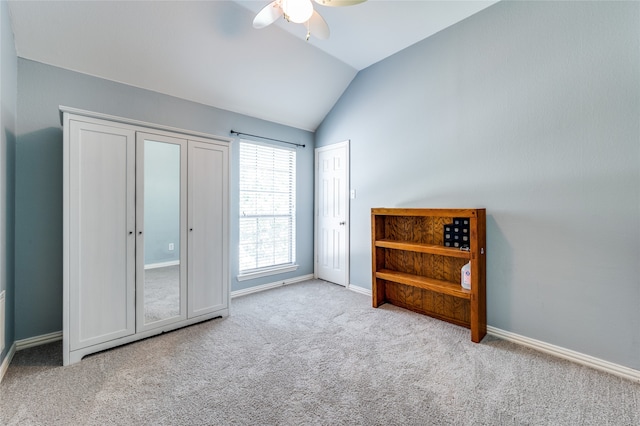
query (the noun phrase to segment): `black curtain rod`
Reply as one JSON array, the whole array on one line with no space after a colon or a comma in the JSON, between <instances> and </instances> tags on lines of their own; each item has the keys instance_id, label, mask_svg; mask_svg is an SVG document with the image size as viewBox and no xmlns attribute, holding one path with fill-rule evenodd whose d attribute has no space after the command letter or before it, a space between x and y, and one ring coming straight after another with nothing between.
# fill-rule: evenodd
<instances>
[{"instance_id":1,"label":"black curtain rod","mask_svg":"<svg viewBox=\"0 0 640 426\"><path fill-rule=\"evenodd\" d=\"M232 130L230 132L231 134L235 134L241 136L241 135L253 137L268 140L279 142L287 144L294 145L298 147L306 147L306 145L292 142L285 141L277 139L256 135L245 133L239 132Z\"/></svg>"}]
</instances>

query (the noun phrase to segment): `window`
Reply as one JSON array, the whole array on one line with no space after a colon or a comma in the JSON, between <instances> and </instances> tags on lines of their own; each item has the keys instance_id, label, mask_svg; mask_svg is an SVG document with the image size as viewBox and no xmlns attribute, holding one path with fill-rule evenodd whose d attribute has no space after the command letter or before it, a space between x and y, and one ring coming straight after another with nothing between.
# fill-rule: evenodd
<instances>
[{"instance_id":1,"label":"window","mask_svg":"<svg viewBox=\"0 0 640 426\"><path fill-rule=\"evenodd\" d=\"M240 273L239 280L252 278L295 269L295 219L296 213L295 182L296 152L289 149L249 142L240 141L239 184L240 188L239 201L239 269Z\"/></svg>"}]
</instances>

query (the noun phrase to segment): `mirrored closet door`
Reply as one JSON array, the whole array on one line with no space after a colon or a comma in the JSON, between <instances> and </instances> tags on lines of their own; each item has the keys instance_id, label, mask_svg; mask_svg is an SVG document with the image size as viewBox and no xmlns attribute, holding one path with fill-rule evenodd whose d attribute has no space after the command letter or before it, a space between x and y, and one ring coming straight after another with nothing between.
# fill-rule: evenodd
<instances>
[{"instance_id":1,"label":"mirrored closet door","mask_svg":"<svg viewBox=\"0 0 640 426\"><path fill-rule=\"evenodd\" d=\"M136 306L136 328L138 332L162 326L186 319L187 287L187 237L186 233L187 221L186 211L187 187L187 140L146 133L136 132Z\"/></svg>"}]
</instances>

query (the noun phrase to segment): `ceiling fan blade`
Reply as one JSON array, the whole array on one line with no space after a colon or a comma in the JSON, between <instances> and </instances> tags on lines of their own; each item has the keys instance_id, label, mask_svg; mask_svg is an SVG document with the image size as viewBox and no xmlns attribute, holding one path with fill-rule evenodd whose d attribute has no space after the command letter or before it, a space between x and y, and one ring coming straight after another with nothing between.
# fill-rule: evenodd
<instances>
[{"instance_id":1,"label":"ceiling fan blade","mask_svg":"<svg viewBox=\"0 0 640 426\"><path fill-rule=\"evenodd\" d=\"M308 27L310 34L320 39L328 39L330 35L330 31L328 25L322 16L318 12L314 10L312 17L308 20Z\"/></svg>"},{"instance_id":2,"label":"ceiling fan blade","mask_svg":"<svg viewBox=\"0 0 640 426\"><path fill-rule=\"evenodd\" d=\"M367 0L313 0L317 3L323 6L336 7L349 6L354 5L365 2Z\"/></svg>"},{"instance_id":3,"label":"ceiling fan blade","mask_svg":"<svg viewBox=\"0 0 640 426\"><path fill-rule=\"evenodd\" d=\"M278 0L275 0L263 8L256 16L253 21L253 27L257 29L263 28L275 22L279 17L283 15L283 11L279 4L278 5Z\"/></svg>"}]
</instances>

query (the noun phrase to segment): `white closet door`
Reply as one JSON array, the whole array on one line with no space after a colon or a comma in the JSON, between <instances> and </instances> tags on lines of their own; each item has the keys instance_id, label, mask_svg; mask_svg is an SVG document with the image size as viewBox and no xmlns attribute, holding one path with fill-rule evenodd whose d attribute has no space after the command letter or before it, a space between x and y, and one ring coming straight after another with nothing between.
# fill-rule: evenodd
<instances>
[{"instance_id":1,"label":"white closet door","mask_svg":"<svg viewBox=\"0 0 640 426\"><path fill-rule=\"evenodd\" d=\"M133 334L135 330L135 197L135 136L133 131L102 125L70 121L69 170L69 299L70 349L74 350Z\"/></svg>"},{"instance_id":2,"label":"white closet door","mask_svg":"<svg viewBox=\"0 0 640 426\"><path fill-rule=\"evenodd\" d=\"M190 318L228 308L228 152L228 146L198 142L190 140L188 147L188 275L188 317Z\"/></svg>"},{"instance_id":3,"label":"white closet door","mask_svg":"<svg viewBox=\"0 0 640 426\"><path fill-rule=\"evenodd\" d=\"M187 316L186 311L187 270L186 259L187 166L187 140L155 134L136 132L136 241L136 331L140 332L185 320Z\"/></svg>"}]
</instances>

